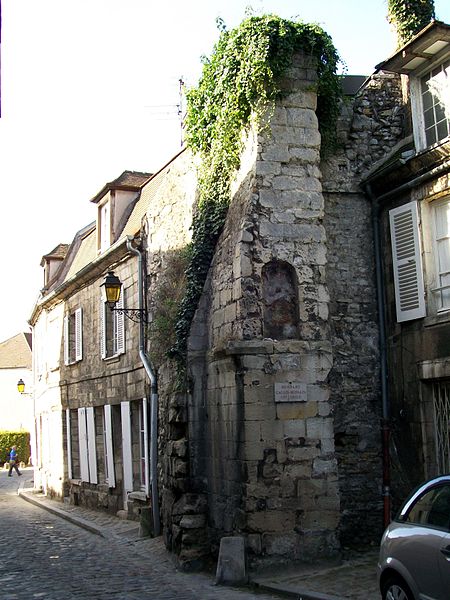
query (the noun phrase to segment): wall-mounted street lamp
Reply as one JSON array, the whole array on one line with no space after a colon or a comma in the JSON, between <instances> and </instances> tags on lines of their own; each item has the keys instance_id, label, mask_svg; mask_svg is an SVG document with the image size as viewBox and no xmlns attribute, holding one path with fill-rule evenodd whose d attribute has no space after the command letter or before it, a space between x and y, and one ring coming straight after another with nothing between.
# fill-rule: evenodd
<instances>
[{"instance_id":1,"label":"wall-mounted street lamp","mask_svg":"<svg viewBox=\"0 0 450 600\"><path fill-rule=\"evenodd\" d=\"M146 309L140 308L123 308L116 306L120 299L122 284L119 278L115 275L113 271L107 273L101 286L104 300L108 305L111 310L124 315L134 322L142 322L147 323L148 318Z\"/></svg>"},{"instance_id":2,"label":"wall-mounted street lamp","mask_svg":"<svg viewBox=\"0 0 450 600\"><path fill-rule=\"evenodd\" d=\"M26 392L25 391L25 384L22 378L20 378L17 383L17 389L20 394L24 396L32 396L32 393Z\"/></svg>"}]
</instances>

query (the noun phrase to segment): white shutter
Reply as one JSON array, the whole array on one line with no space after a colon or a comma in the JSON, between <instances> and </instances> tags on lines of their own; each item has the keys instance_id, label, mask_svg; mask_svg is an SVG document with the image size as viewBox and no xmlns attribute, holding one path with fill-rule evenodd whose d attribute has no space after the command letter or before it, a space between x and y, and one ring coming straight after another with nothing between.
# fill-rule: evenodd
<instances>
[{"instance_id":1,"label":"white shutter","mask_svg":"<svg viewBox=\"0 0 450 600\"><path fill-rule=\"evenodd\" d=\"M94 407L87 407L86 410L87 432L88 462L89 460L89 479L90 483L98 484L97 475L97 468L96 445L96 439L95 420Z\"/></svg>"},{"instance_id":2,"label":"white shutter","mask_svg":"<svg viewBox=\"0 0 450 600\"><path fill-rule=\"evenodd\" d=\"M100 342L101 358L104 359L106 358L106 318L105 311L108 310L107 305L105 301L101 300L100 309Z\"/></svg>"},{"instance_id":3,"label":"white shutter","mask_svg":"<svg viewBox=\"0 0 450 600\"><path fill-rule=\"evenodd\" d=\"M82 346L82 309L78 308L75 312L75 360L77 361L82 359L82 355L83 351Z\"/></svg>"},{"instance_id":4,"label":"white shutter","mask_svg":"<svg viewBox=\"0 0 450 600\"><path fill-rule=\"evenodd\" d=\"M424 317L426 313L424 290L424 283L422 266L417 203L412 202L389 211L392 248L395 294L396 300L397 321L401 322Z\"/></svg>"},{"instance_id":5,"label":"white shutter","mask_svg":"<svg viewBox=\"0 0 450 600\"><path fill-rule=\"evenodd\" d=\"M115 325L116 329L115 333L116 337L116 354L125 353L125 335L124 314L116 311L114 314L115 316ZM122 285L119 300L117 304L117 308L122 309L124 308L124 290Z\"/></svg>"},{"instance_id":6,"label":"white shutter","mask_svg":"<svg viewBox=\"0 0 450 600\"><path fill-rule=\"evenodd\" d=\"M89 474L88 451L87 435L86 422L86 409L83 407L78 409L78 422L79 444L79 452L80 470L81 480L89 483Z\"/></svg>"},{"instance_id":7,"label":"white shutter","mask_svg":"<svg viewBox=\"0 0 450 600\"><path fill-rule=\"evenodd\" d=\"M149 442L148 419L148 403L147 398L142 399L143 412L142 410L144 425L144 447L145 469L145 491L147 496L151 495L150 494L150 484L149 453Z\"/></svg>"},{"instance_id":8,"label":"white shutter","mask_svg":"<svg viewBox=\"0 0 450 600\"><path fill-rule=\"evenodd\" d=\"M65 365L69 365L69 316L67 313L64 317L64 361Z\"/></svg>"},{"instance_id":9,"label":"white shutter","mask_svg":"<svg viewBox=\"0 0 450 600\"><path fill-rule=\"evenodd\" d=\"M71 440L71 426L70 413L70 409L66 409L66 433L67 455L67 461L68 479L73 479L72 464Z\"/></svg>"},{"instance_id":10,"label":"white shutter","mask_svg":"<svg viewBox=\"0 0 450 600\"><path fill-rule=\"evenodd\" d=\"M115 487L115 479L113 443L112 416L112 409L111 405L104 405L104 412L106 452L106 456L108 473L108 477L107 482L109 487L111 488Z\"/></svg>"},{"instance_id":11,"label":"white shutter","mask_svg":"<svg viewBox=\"0 0 450 600\"><path fill-rule=\"evenodd\" d=\"M130 410L130 401L121 402L121 414L122 436L123 462L123 483L125 492L129 492L133 491L132 457L131 419Z\"/></svg>"}]
</instances>

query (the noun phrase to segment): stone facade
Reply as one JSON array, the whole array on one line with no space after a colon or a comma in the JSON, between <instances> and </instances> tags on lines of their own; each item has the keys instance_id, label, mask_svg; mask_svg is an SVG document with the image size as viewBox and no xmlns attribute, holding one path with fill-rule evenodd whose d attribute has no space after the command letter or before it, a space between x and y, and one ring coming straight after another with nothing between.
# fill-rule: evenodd
<instances>
[{"instance_id":1,"label":"stone facade","mask_svg":"<svg viewBox=\"0 0 450 600\"><path fill-rule=\"evenodd\" d=\"M347 147L324 163L320 163L320 137L316 115L315 68L306 57L298 56L284 83L289 93L270 113L270 127L261 134L249 131L239 171L234 182L232 201L191 331L189 344L188 395L166 391L172 382L162 368L160 389L166 408L161 417L169 437L166 447L163 499L164 529L167 543L185 567L195 566L225 534L243 535L252 560L309 559L338 553L341 542L375 539L381 530L380 501L381 473L379 419L378 339L372 247L370 203L357 187L363 170L363 147L376 125L380 141L391 148L399 122L395 109L379 126L377 109L370 105L387 79L390 89L392 77L379 76L368 87L367 95L344 107L340 134ZM386 95L394 106L398 87L394 84ZM381 155L374 143L372 160Z\"/></svg>"}]
</instances>

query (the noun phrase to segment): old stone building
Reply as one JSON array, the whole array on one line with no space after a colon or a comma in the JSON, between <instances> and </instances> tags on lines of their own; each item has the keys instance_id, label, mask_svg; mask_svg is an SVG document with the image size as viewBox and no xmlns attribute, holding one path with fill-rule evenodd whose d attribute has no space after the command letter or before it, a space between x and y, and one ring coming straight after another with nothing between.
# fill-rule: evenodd
<instances>
[{"instance_id":1,"label":"old stone building","mask_svg":"<svg viewBox=\"0 0 450 600\"><path fill-rule=\"evenodd\" d=\"M198 159L186 148L155 175L125 173L94 197L98 220L78 233L33 311L37 420L40 433L38 480L49 493L112 512L126 509L131 519L153 508L153 533L159 533L159 503L163 538L185 568L197 567L217 549L223 535L242 536L252 561L306 559L337 554L343 545L376 542L390 511L389 450L394 451L392 480L396 497L425 476L448 469L448 447L443 440L448 423L446 316L448 311L446 253L439 242L448 239L445 214L448 191L448 114L442 94L434 103L435 139L418 133L424 122L414 98L423 82L448 77L449 27L435 22L367 78L344 78L346 95L338 124L339 148L323 159L317 115L316 64L310 56L298 52L283 80L284 93L267 116L266 128L248 128L227 215L189 332L186 369L182 374L167 353L171 343L170 314L183 286L183 268L198 197ZM396 277L387 219L403 206L416 215L410 203L421 207L428 313L424 313L422 288L417 284L417 300L422 309L407 320L395 316L393 281ZM113 270L122 283L122 310L143 305L148 322L135 323L107 310L100 289L104 276ZM424 64L408 66L419 49L427 54ZM154 401L158 410L158 434L149 422ZM438 276L432 267L435 253L441 257ZM47 339L52 339L52 358L44 354ZM401 72L420 82L409 84ZM391 416L395 431L389 443Z\"/></svg>"}]
</instances>

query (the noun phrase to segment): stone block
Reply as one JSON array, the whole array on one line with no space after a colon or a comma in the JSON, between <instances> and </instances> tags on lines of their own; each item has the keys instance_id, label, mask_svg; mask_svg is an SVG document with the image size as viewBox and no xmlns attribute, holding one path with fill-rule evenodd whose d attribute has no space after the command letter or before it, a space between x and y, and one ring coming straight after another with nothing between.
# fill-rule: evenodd
<instances>
[{"instance_id":1,"label":"stone block","mask_svg":"<svg viewBox=\"0 0 450 600\"><path fill-rule=\"evenodd\" d=\"M296 420L303 420L308 418L317 416L317 402L312 402L308 401L304 403L282 403L276 405L276 415L278 419L291 421Z\"/></svg>"},{"instance_id":2,"label":"stone block","mask_svg":"<svg viewBox=\"0 0 450 600\"><path fill-rule=\"evenodd\" d=\"M180 525L181 528L190 529L196 529L203 528L206 523L206 514L197 514L195 515L185 515L181 518Z\"/></svg>"},{"instance_id":3,"label":"stone block","mask_svg":"<svg viewBox=\"0 0 450 600\"><path fill-rule=\"evenodd\" d=\"M244 538L235 536L230 536L221 538L220 544L218 560L216 572L216 583L230 585L239 585L247 582Z\"/></svg>"}]
</instances>

